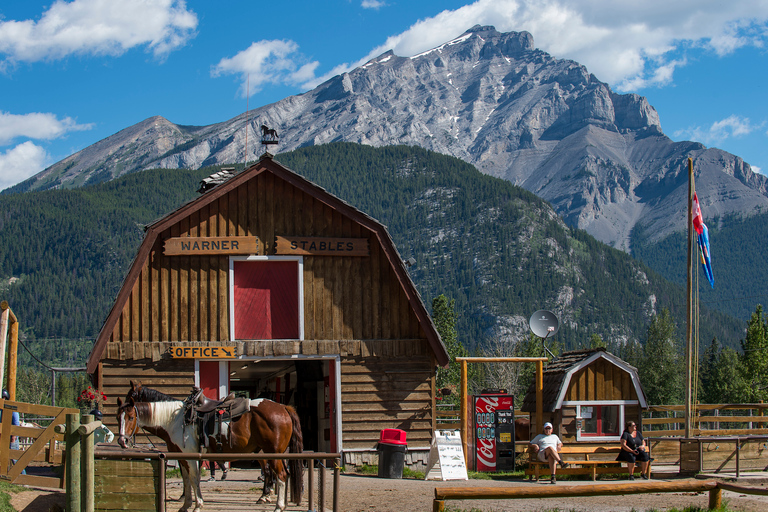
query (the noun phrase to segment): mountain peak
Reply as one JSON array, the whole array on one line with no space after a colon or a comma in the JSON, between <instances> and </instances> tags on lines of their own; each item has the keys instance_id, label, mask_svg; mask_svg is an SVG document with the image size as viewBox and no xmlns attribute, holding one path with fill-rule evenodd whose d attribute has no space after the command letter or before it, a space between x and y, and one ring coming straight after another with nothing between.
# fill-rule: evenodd
<instances>
[{"instance_id":1,"label":"mountain peak","mask_svg":"<svg viewBox=\"0 0 768 512\"><path fill-rule=\"evenodd\" d=\"M616 93L576 61L557 59L536 48L530 32L499 32L492 26L474 26L453 40L409 58L398 56L390 50L351 71L332 78L311 91L276 102L230 120L205 127L180 127L158 116L128 128L50 167L12 191L81 185L110 179L121 174L154 167L193 168L255 159L261 149L257 143L249 145L246 159L245 139L258 140L262 123L279 130L282 151L341 140L374 146L402 144L414 145L463 159L485 173L512 181L549 201L566 221L607 243L626 250L632 228L639 222L658 237L684 227L685 185L679 178L689 156L695 159L700 201L711 215L748 214L768 210L766 178L752 172L743 160L722 151L670 141L661 130L658 113L642 95Z\"/></svg>"}]
</instances>

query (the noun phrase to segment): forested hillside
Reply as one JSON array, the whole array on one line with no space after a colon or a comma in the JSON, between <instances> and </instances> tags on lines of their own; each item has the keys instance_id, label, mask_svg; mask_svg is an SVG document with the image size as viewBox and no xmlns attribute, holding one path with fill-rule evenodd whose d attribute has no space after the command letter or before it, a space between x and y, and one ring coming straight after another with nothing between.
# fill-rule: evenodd
<instances>
[{"instance_id":1,"label":"forested hillside","mask_svg":"<svg viewBox=\"0 0 768 512\"><path fill-rule=\"evenodd\" d=\"M713 271L715 278L715 289L711 288L700 271L700 300L710 307L726 313L745 322L749 320L757 304L768 305L768 264L766 260L766 241L768 237L768 213L745 218L732 216L721 218L708 218L706 209L703 213L709 232ZM636 228L633 234L632 254L656 270L667 279L685 287L687 267L681 262L687 250L685 233L676 233L654 244L649 243L647 234L641 229Z\"/></svg>"},{"instance_id":2,"label":"forested hillside","mask_svg":"<svg viewBox=\"0 0 768 512\"><path fill-rule=\"evenodd\" d=\"M627 255L598 242L584 232L568 228L547 203L509 182L486 176L460 160L412 147L373 148L349 143L303 148L274 158L387 225L402 257L417 259L410 272L428 308L433 298L442 293L456 301L458 340L472 351L492 338L512 342L528 334L527 320L536 309L551 309L560 316L562 327L556 339L564 348L580 347L597 333L610 347L645 339L648 322L655 312L668 307L679 326L684 324L685 298L681 287L670 284ZM219 168L197 170L154 170L131 174L114 181L83 188L0 196L0 297L8 301L21 322L24 339L47 364L81 365L109 309L143 235L143 226L195 197L199 181ZM729 317L704 309L701 316L702 340L716 335L723 345L737 347L745 325Z\"/></svg>"}]
</instances>

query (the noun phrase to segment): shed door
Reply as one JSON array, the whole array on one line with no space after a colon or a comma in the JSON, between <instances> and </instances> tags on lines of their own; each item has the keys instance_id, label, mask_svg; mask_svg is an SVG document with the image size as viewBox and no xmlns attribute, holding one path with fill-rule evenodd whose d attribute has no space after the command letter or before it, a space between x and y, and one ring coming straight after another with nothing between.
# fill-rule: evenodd
<instances>
[{"instance_id":1,"label":"shed door","mask_svg":"<svg viewBox=\"0 0 768 512\"><path fill-rule=\"evenodd\" d=\"M299 339L299 304L298 261L235 261L233 266L234 276L234 315L235 339Z\"/></svg>"}]
</instances>

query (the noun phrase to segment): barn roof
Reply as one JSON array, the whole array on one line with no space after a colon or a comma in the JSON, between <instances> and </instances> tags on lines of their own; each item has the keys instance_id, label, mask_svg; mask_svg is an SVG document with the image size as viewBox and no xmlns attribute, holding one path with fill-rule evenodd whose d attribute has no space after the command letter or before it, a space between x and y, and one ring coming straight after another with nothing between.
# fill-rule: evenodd
<instances>
[{"instance_id":1,"label":"barn roof","mask_svg":"<svg viewBox=\"0 0 768 512\"><path fill-rule=\"evenodd\" d=\"M548 363L543 373L543 402L544 412L553 412L561 408L572 378L576 373L598 359L602 358L629 373L637 394L641 407L647 407L647 400L640 384L640 380L636 369L621 359L601 348L565 352ZM528 412L536 411L536 398L534 384L532 384L526 393L521 410Z\"/></svg>"},{"instance_id":2,"label":"barn roof","mask_svg":"<svg viewBox=\"0 0 768 512\"><path fill-rule=\"evenodd\" d=\"M202 195L146 227L146 234L109 314L99 333L87 362L87 373L95 373L99 361L102 357L111 334L131 293L136 280L140 278L142 268L160 234L183 218L207 206L261 173L270 173L292 185L374 233L402 288L414 313L426 334L427 340L435 355L437 363L441 366L447 366L450 360L447 351L395 245L385 226L378 221L289 169L273 159L272 155L265 153L256 164L237 174L222 175L201 185Z\"/></svg>"}]
</instances>

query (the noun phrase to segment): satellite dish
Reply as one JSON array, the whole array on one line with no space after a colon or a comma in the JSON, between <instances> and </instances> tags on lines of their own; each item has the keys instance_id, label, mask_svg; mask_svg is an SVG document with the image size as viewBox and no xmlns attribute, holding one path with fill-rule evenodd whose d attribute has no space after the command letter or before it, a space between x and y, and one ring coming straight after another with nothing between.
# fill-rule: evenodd
<instances>
[{"instance_id":1,"label":"satellite dish","mask_svg":"<svg viewBox=\"0 0 768 512\"><path fill-rule=\"evenodd\" d=\"M553 312L546 310L537 310L531 317L529 323L531 331L537 336L541 338L546 338L551 335L555 335L559 328L559 322L557 317Z\"/></svg>"}]
</instances>

